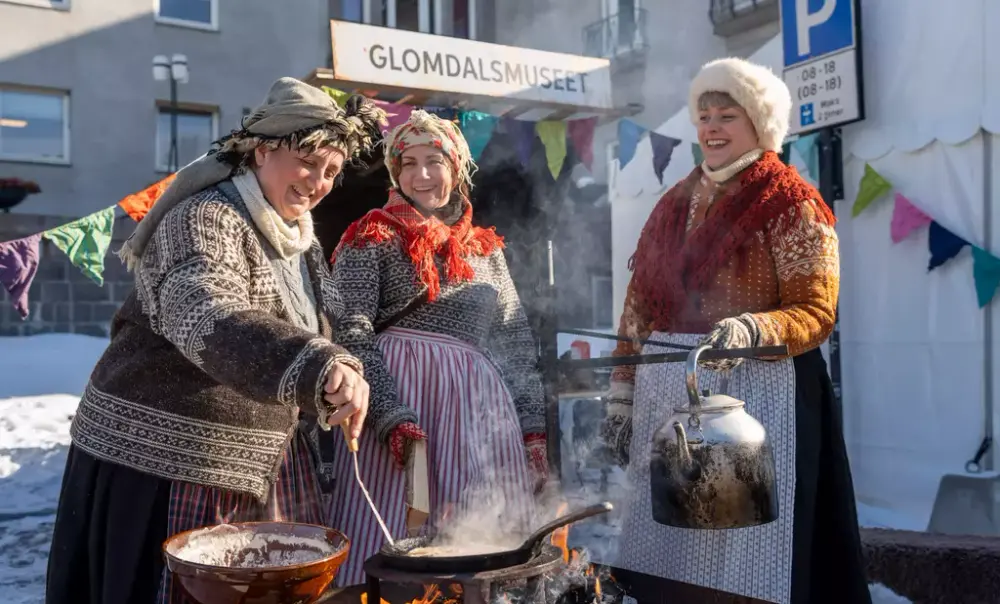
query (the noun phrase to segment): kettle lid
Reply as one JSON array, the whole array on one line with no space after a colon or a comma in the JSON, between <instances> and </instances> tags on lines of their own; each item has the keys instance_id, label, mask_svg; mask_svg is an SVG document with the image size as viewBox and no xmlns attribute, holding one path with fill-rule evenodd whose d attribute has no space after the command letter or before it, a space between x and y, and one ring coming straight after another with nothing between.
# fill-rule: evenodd
<instances>
[{"instance_id":1,"label":"kettle lid","mask_svg":"<svg viewBox=\"0 0 1000 604\"><path fill-rule=\"evenodd\" d=\"M717 394L711 395L705 389L699 397L699 405L698 412L718 412L737 409L742 407L746 404L741 400L726 394ZM682 411L690 412L693 408L689 405L683 408Z\"/></svg>"}]
</instances>

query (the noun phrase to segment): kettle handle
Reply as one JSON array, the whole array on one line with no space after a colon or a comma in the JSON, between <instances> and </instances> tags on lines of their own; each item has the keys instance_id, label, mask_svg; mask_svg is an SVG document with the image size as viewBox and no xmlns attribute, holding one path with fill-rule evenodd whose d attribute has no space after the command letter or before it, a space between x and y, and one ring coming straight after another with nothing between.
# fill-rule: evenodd
<instances>
[{"instance_id":1,"label":"kettle handle","mask_svg":"<svg viewBox=\"0 0 1000 604\"><path fill-rule=\"evenodd\" d=\"M697 377L697 370L699 358L703 352L712 348L710 345L702 345L693 349L688 355L685 375L689 404L692 411L696 411L700 409L700 401Z\"/></svg>"}]
</instances>

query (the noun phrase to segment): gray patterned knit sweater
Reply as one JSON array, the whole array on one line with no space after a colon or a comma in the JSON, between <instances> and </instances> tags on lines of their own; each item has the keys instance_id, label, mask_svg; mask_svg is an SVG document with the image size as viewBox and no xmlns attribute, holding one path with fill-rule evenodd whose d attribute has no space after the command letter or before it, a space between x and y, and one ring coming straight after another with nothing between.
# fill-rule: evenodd
<instances>
[{"instance_id":1,"label":"gray patterned knit sweater","mask_svg":"<svg viewBox=\"0 0 1000 604\"><path fill-rule=\"evenodd\" d=\"M288 287L278 279L262 237L232 184L226 181L180 203L163 218L143 256L136 275L137 286L114 318L110 344L92 373L71 428L74 446L98 458L163 478L245 493L263 500L277 475L286 446L299 424L300 411L315 416L324 410L323 389L326 375L336 361L361 369L358 360L332 341L332 325L343 308L318 242L303 254L308 269L302 285L311 291L319 314L314 320L295 320L284 300Z\"/></svg>"},{"instance_id":2,"label":"gray patterned knit sweater","mask_svg":"<svg viewBox=\"0 0 1000 604\"><path fill-rule=\"evenodd\" d=\"M513 396L523 433L545 433L544 393L537 367L538 351L529 324L512 280L502 251L498 249L488 257L473 256L466 258L476 274L472 281L453 284L442 283L440 298L431 303L426 303L397 323L396 327L447 335L475 346L492 359ZM414 266L397 239L361 247L343 246L337 254L332 274L346 308L337 329L338 341L364 362L366 379L371 387L369 426L383 441L387 440L393 428L403 422L417 422L415 413L399 401L393 377L387 371L380 351L375 342L374 326L390 319L423 291Z\"/></svg>"}]
</instances>

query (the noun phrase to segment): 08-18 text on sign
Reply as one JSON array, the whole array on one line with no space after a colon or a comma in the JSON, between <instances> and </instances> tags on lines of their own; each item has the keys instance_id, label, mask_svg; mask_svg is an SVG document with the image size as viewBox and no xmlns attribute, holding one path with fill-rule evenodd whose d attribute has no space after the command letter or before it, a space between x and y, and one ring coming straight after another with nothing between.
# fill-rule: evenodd
<instances>
[{"instance_id":1,"label":"08-18 text on sign","mask_svg":"<svg viewBox=\"0 0 1000 604\"><path fill-rule=\"evenodd\" d=\"M783 78L792 93L793 109L789 134L803 134L826 127L834 127L864 119L864 106L861 90L860 58L858 16L858 0L780 0L784 63Z\"/></svg>"}]
</instances>

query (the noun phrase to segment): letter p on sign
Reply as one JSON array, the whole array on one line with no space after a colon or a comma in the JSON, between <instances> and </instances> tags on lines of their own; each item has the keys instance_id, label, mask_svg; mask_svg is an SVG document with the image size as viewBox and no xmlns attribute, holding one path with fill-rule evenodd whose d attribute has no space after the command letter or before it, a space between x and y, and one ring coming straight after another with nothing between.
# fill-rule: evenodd
<instances>
[{"instance_id":1,"label":"letter p on sign","mask_svg":"<svg viewBox=\"0 0 1000 604\"><path fill-rule=\"evenodd\" d=\"M824 23L830 19L836 7L837 0L822 0L822 6L815 12L809 13L810 0L796 0L796 24L798 53L799 57L809 55L811 51L810 38L809 33L811 29Z\"/></svg>"}]
</instances>

